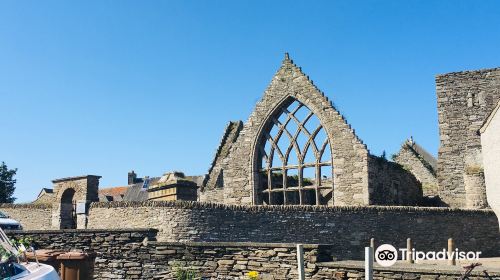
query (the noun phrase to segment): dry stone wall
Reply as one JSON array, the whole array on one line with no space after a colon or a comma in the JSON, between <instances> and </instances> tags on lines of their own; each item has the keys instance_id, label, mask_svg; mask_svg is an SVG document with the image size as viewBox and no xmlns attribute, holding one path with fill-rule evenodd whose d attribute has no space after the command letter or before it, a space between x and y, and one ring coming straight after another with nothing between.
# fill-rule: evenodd
<instances>
[{"instance_id":1,"label":"dry stone wall","mask_svg":"<svg viewBox=\"0 0 500 280\"><path fill-rule=\"evenodd\" d=\"M40 203L38 204L0 204L0 211L21 223L22 227L26 230L51 229L52 225L52 204L47 204Z\"/></svg>"},{"instance_id":2,"label":"dry stone wall","mask_svg":"<svg viewBox=\"0 0 500 280\"><path fill-rule=\"evenodd\" d=\"M206 279L247 279L244 275L250 271L259 271L259 279L297 279L296 245L285 243L215 242L209 243L190 242L186 243L154 241L156 231L149 229L123 229L114 231L104 230L68 230L46 231L14 231L6 233L12 238L32 237L39 249L80 250L91 251L97 254L94 264L94 279L175 279L175 273L180 269L189 270ZM363 279L364 269L362 261L333 261L334 248L329 245L304 244L305 279L327 279L348 280ZM399 264L386 268L375 265L374 272L376 279L407 279L420 280L457 279L461 273L460 267L446 267ZM500 279L500 270L487 270L491 279ZM483 279L485 275L480 269L470 275L476 279Z\"/></svg>"},{"instance_id":3,"label":"dry stone wall","mask_svg":"<svg viewBox=\"0 0 500 280\"><path fill-rule=\"evenodd\" d=\"M483 165L482 158L480 138L478 131L500 97L500 68L451 73L436 76L436 84L440 138L440 145L438 159L438 177L440 197L449 205L453 207L466 207L466 189L464 179L464 175L467 169L481 169ZM479 189L474 193L485 192L485 185L470 186Z\"/></svg>"},{"instance_id":4,"label":"dry stone wall","mask_svg":"<svg viewBox=\"0 0 500 280\"><path fill-rule=\"evenodd\" d=\"M440 250L446 246L448 238L454 238L458 248L466 250L481 250L485 256L498 254L500 250L500 237L498 233L498 220L491 210L471 210L440 208L376 206L364 207L287 206L242 206L187 202L148 202L142 203L111 202L91 204L88 227L93 229L154 228L158 230L158 240L172 242L281 242L319 244L332 244L335 251L334 255L340 259L359 259L363 257L363 250L370 238L404 248L407 238L412 238L416 248L423 250Z\"/></svg>"},{"instance_id":5,"label":"dry stone wall","mask_svg":"<svg viewBox=\"0 0 500 280\"><path fill-rule=\"evenodd\" d=\"M39 248L45 249L80 250L96 252L97 256L94 265L94 279L175 279L175 274L178 269L189 269L195 271L198 276L211 279L244 279L244 275L250 271L257 271L261 273L263 279L297 279L296 244L288 244L220 242L216 243L171 243L154 241L155 230L146 229L123 229L114 231L90 230L32 231L14 231L7 233L13 238L32 237ZM327 245L306 245L304 247L304 259L307 265L306 276L312 276L319 261L331 261L331 247Z\"/></svg>"}]
</instances>

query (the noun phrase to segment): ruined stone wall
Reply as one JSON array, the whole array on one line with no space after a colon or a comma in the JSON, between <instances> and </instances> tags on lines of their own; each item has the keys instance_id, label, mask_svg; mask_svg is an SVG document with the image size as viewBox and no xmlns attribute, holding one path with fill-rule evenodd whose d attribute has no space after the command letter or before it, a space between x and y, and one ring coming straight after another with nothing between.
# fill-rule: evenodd
<instances>
[{"instance_id":1,"label":"ruined stone wall","mask_svg":"<svg viewBox=\"0 0 500 280\"><path fill-rule=\"evenodd\" d=\"M480 138L477 132L486 118L500 98L500 68L482 70L451 73L436 76L436 84L440 137L440 145L438 159L438 177L440 197L448 204L453 207L466 207L466 190L465 181L467 176L466 169L479 169L483 167ZM472 185L470 189L479 188L478 192L486 192L484 185ZM469 182L475 183L479 181L475 179Z\"/></svg>"},{"instance_id":2,"label":"ruined stone wall","mask_svg":"<svg viewBox=\"0 0 500 280\"><path fill-rule=\"evenodd\" d=\"M370 155L369 161L370 197L370 205L398 205L402 206L409 205L419 205L422 199L422 190L421 183L416 179L414 175L402 168L399 164L392 162L380 157Z\"/></svg>"},{"instance_id":3,"label":"ruined stone wall","mask_svg":"<svg viewBox=\"0 0 500 280\"><path fill-rule=\"evenodd\" d=\"M19 221L25 230L50 229L52 228L51 221L52 223L52 204L46 204L40 203L38 204L0 204L0 211L7 215L13 219Z\"/></svg>"},{"instance_id":4,"label":"ruined stone wall","mask_svg":"<svg viewBox=\"0 0 500 280\"><path fill-rule=\"evenodd\" d=\"M223 192L224 180L223 167L227 164L227 160L231 147L238 137L243 125L241 121L231 122L227 125L220 143L206 177L198 194L199 201L206 202L218 202L223 203Z\"/></svg>"},{"instance_id":5,"label":"ruined stone wall","mask_svg":"<svg viewBox=\"0 0 500 280\"><path fill-rule=\"evenodd\" d=\"M448 238L454 238L458 247L469 250L481 250L485 255L497 254L500 249L500 237L498 233L498 222L493 212L488 210L471 210L440 208L374 206L366 207L285 206L242 206L187 202L144 202L140 203L111 202L91 204L88 227L94 229L145 228L158 228L158 240L173 242L218 242L222 241L241 242L281 242L333 244L337 258L362 258L362 252L371 237L382 242L404 247L407 238L413 238L416 247L425 250L437 250L446 246Z\"/></svg>"},{"instance_id":6,"label":"ruined stone wall","mask_svg":"<svg viewBox=\"0 0 500 280\"><path fill-rule=\"evenodd\" d=\"M368 182L368 149L355 134L353 129L348 125L343 117L334 107L332 103L289 58L285 57L282 65L273 78L263 97L257 104L253 112L244 126L236 142L231 149L227 165L224 169L224 203L245 205L256 204L257 197L254 191L259 179L257 152L265 137L266 130L273 124L273 119L282 107L286 107L294 100L298 100L317 116L328 136L332 151L334 171L334 205L369 205Z\"/></svg>"},{"instance_id":7,"label":"ruined stone wall","mask_svg":"<svg viewBox=\"0 0 500 280\"><path fill-rule=\"evenodd\" d=\"M394 157L394 161L413 174L417 180L421 183L424 196L434 196L438 195L438 183L435 171L432 166L428 163L410 146L405 143L400 150Z\"/></svg>"}]
</instances>

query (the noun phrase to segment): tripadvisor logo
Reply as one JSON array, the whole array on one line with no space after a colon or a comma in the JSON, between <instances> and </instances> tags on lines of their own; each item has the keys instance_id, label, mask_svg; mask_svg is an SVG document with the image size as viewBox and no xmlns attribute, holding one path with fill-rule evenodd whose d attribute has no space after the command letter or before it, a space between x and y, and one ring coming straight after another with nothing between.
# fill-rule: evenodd
<instances>
[{"instance_id":1,"label":"tripadvisor logo","mask_svg":"<svg viewBox=\"0 0 500 280\"><path fill-rule=\"evenodd\" d=\"M375 259L378 264L385 267L391 266L396 263L396 262L398 258L398 253L396 249L396 248L389 244L384 244L379 246L375 252Z\"/></svg>"},{"instance_id":2,"label":"tripadvisor logo","mask_svg":"<svg viewBox=\"0 0 500 280\"><path fill-rule=\"evenodd\" d=\"M400 248L398 250L393 246L389 244L383 244L378 247L375 252L374 256L377 263L381 266L387 267L395 264L398 259L398 251L401 257L400 259L404 261L408 259L408 255L411 255L411 258L417 263L422 260L435 260L442 261L450 259L463 260L471 261L472 260L479 260L479 256L482 255L480 251L475 252L471 251L466 252L464 251L459 251L459 249L449 252L445 249L438 251L430 251L426 252L413 249L409 252L406 248Z\"/></svg>"}]
</instances>

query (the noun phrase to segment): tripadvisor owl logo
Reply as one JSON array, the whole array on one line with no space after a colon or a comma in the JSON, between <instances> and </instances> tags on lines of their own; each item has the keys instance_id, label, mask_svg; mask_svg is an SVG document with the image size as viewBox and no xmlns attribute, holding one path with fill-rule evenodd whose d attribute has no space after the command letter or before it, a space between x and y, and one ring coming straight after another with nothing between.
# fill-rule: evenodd
<instances>
[{"instance_id":1,"label":"tripadvisor owl logo","mask_svg":"<svg viewBox=\"0 0 500 280\"><path fill-rule=\"evenodd\" d=\"M413 248L410 252L405 248L401 248L397 249L393 246L389 244L383 244L378 247L375 252L374 257L376 261L380 266L387 267L394 265L398 259L398 250L400 253L400 259L403 261L407 260L409 257L417 263L422 260L443 261L453 259L461 261L463 260L470 261L478 261L482 252L480 251L461 251L457 248L452 251L448 251L445 249L438 251L418 251Z\"/></svg>"},{"instance_id":2,"label":"tripadvisor owl logo","mask_svg":"<svg viewBox=\"0 0 500 280\"><path fill-rule=\"evenodd\" d=\"M375 252L375 259L378 264L384 267L388 267L393 265L394 264L395 264L398 259L398 255L397 250L396 248L389 244L384 244L379 246Z\"/></svg>"}]
</instances>

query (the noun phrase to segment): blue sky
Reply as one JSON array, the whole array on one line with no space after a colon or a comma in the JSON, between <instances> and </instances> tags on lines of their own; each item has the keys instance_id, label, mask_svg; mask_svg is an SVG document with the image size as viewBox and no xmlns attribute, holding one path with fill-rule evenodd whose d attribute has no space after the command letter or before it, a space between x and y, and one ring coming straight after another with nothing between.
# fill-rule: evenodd
<instances>
[{"instance_id":1,"label":"blue sky","mask_svg":"<svg viewBox=\"0 0 500 280\"><path fill-rule=\"evenodd\" d=\"M411 136L433 154L437 154L439 142L434 78L435 74L500 66L500 1L465 1L120 1L0 1L0 160L18 169L16 195L20 203L34 199L42 187L51 187L51 179L86 174L102 175L101 187L125 185L128 171L133 169L140 175L158 176L168 170L181 170L188 174L202 174L207 171L224 127L229 120L246 120L279 66L285 52L289 52L292 58L332 100L373 154L395 153L405 139Z\"/></svg>"}]
</instances>

